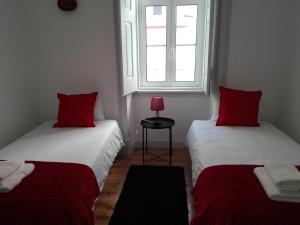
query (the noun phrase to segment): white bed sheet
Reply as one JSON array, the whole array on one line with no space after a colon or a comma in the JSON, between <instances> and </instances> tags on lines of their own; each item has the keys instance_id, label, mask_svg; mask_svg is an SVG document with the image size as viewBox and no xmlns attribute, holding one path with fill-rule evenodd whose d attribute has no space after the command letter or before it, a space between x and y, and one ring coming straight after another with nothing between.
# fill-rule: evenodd
<instances>
[{"instance_id":1,"label":"white bed sheet","mask_svg":"<svg viewBox=\"0 0 300 225\"><path fill-rule=\"evenodd\" d=\"M96 127L90 128L53 128L54 121L49 121L44 123L9 145L0 150L0 159L5 160L30 160L37 161L60 162L67 162L83 164L89 166L93 171L97 179L97 183L101 189L115 158L121 148L124 144L121 132L117 122L113 120L104 120L102 121L95 121Z\"/></svg>"},{"instance_id":2,"label":"white bed sheet","mask_svg":"<svg viewBox=\"0 0 300 225\"><path fill-rule=\"evenodd\" d=\"M262 122L259 127L253 127L215 126L215 121L209 120L194 120L187 135L187 140L192 162L192 167L193 183L195 184L197 177L204 168L216 165L239 164L262 165L268 163L288 163L298 165L300 165L300 145L270 123Z\"/></svg>"}]
</instances>

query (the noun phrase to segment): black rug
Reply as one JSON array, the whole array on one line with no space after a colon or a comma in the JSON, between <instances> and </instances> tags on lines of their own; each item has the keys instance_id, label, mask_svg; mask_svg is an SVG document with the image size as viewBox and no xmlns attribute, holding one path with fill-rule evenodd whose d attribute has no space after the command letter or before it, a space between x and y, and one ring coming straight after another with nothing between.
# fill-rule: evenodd
<instances>
[{"instance_id":1,"label":"black rug","mask_svg":"<svg viewBox=\"0 0 300 225\"><path fill-rule=\"evenodd\" d=\"M109 225L188 225L188 213L186 192L185 185L184 169L180 167L156 166L131 166L126 178L125 183L111 219Z\"/></svg>"}]
</instances>

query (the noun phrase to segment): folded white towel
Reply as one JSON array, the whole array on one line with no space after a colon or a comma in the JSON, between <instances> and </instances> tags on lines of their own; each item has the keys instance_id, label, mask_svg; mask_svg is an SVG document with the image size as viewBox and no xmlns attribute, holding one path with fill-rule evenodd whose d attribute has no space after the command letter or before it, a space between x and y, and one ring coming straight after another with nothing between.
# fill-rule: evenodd
<instances>
[{"instance_id":1,"label":"folded white towel","mask_svg":"<svg viewBox=\"0 0 300 225\"><path fill-rule=\"evenodd\" d=\"M0 183L17 171L20 167L24 165L24 162L10 161L0 161Z\"/></svg>"},{"instance_id":2,"label":"folded white towel","mask_svg":"<svg viewBox=\"0 0 300 225\"><path fill-rule=\"evenodd\" d=\"M0 187L0 193L5 193L10 191L16 187L25 177L31 174L35 167L34 164L29 163L25 163L22 167L17 170L14 174L9 177L4 181L2 183Z\"/></svg>"},{"instance_id":3,"label":"folded white towel","mask_svg":"<svg viewBox=\"0 0 300 225\"><path fill-rule=\"evenodd\" d=\"M269 174L274 183L281 189L296 191L300 189L300 173L296 167L292 165L286 164L269 164L264 166L264 167Z\"/></svg>"},{"instance_id":4,"label":"folded white towel","mask_svg":"<svg viewBox=\"0 0 300 225\"><path fill-rule=\"evenodd\" d=\"M294 193L296 192L283 192L277 187L275 183L274 184L268 173L264 167L256 167L254 170L254 172L261 184L267 195L271 200L289 202L300 203L300 192Z\"/></svg>"}]
</instances>

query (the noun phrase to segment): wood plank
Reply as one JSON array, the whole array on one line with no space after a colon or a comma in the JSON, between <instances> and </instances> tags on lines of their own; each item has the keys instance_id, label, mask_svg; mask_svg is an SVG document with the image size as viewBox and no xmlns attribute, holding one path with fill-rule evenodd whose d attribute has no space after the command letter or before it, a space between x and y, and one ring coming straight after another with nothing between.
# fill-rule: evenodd
<instances>
[{"instance_id":1,"label":"wood plank","mask_svg":"<svg viewBox=\"0 0 300 225\"><path fill-rule=\"evenodd\" d=\"M95 211L95 225L108 225L111 216L123 186L130 165L142 165L142 149L137 149L130 155L119 155L115 161L112 167L106 180L102 191L99 199L96 203L94 211ZM194 205L191 194L190 194L192 186L191 163L190 157L187 149L183 148L178 149L174 149L173 152L172 165L176 166L180 166L184 167L185 173L186 183L187 197L189 212L189 217L190 219L194 212ZM163 155L168 153L169 149L149 149L149 151L159 155ZM158 160L154 160L147 163L147 165L169 165L166 163ZM145 159L147 160L151 158L150 154L146 154ZM164 158L168 159L168 155Z\"/></svg>"}]
</instances>

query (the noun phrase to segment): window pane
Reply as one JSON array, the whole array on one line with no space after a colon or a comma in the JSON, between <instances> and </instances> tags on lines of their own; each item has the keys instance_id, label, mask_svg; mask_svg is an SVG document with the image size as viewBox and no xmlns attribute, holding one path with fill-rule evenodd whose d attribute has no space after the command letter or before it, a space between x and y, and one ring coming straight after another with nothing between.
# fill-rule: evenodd
<instances>
[{"instance_id":1,"label":"window pane","mask_svg":"<svg viewBox=\"0 0 300 225\"><path fill-rule=\"evenodd\" d=\"M177 46L176 49L176 81L194 81L195 65L195 46Z\"/></svg>"},{"instance_id":2,"label":"window pane","mask_svg":"<svg viewBox=\"0 0 300 225\"><path fill-rule=\"evenodd\" d=\"M197 5L187 5L183 6L177 6L176 27L176 43L177 45L182 44L196 44L196 34L197 28L196 30L197 16Z\"/></svg>"},{"instance_id":3,"label":"window pane","mask_svg":"<svg viewBox=\"0 0 300 225\"><path fill-rule=\"evenodd\" d=\"M146 9L146 23L147 41L147 45L165 45L166 43L166 6L147 6Z\"/></svg>"},{"instance_id":4,"label":"window pane","mask_svg":"<svg viewBox=\"0 0 300 225\"><path fill-rule=\"evenodd\" d=\"M147 47L147 81L165 81L166 79L166 47L164 46L157 46L155 47Z\"/></svg>"}]
</instances>

